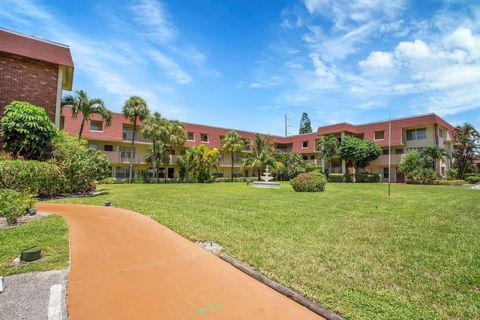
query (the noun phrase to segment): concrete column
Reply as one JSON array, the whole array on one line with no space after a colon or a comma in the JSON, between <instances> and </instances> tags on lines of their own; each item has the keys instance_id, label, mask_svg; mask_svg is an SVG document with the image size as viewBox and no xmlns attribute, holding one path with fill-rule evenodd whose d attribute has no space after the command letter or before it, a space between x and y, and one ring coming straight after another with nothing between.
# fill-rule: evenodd
<instances>
[{"instance_id":1,"label":"concrete column","mask_svg":"<svg viewBox=\"0 0 480 320\"><path fill-rule=\"evenodd\" d=\"M61 106L62 91L63 75L63 66L59 66L58 69L57 89L56 100L55 121L55 126L60 129Z\"/></svg>"}]
</instances>

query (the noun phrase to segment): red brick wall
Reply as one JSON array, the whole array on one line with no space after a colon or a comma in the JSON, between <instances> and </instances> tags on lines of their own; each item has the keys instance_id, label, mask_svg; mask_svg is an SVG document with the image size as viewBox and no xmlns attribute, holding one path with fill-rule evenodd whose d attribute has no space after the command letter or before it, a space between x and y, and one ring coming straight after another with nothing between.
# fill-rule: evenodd
<instances>
[{"instance_id":1,"label":"red brick wall","mask_svg":"<svg viewBox=\"0 0 480 320\"><path fill-rule=\"evenodd\" d=\"M14 100L25 101L37 106L44 108L51 119L55 120L56 99L58 72L58 65L22 57L2 52L0 52L0 117L3 113L4 107Z\"/></svg>"}]
</instances>

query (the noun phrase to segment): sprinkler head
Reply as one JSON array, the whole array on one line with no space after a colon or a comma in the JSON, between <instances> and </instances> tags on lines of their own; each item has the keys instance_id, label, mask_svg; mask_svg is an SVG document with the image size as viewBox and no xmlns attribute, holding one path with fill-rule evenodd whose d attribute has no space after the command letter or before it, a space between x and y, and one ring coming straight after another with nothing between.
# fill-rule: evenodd
<instances>
[{"instance_id":1,"label":"sprinkler head","mask_svg":"<svg viewBox=\"0 0 480 320\"><path fill-rule=\"evenodd\" d=\"M111 201L110 200L106 200L104 204L106 206L111 206Z\"/></svg>"},{"instance_id":2,"label":"sprinkler head","mask_svg":"<svg viewBox=\"0 0 480 320\"><path fill-rule=\"evenodd\" d=\"M37 212L35 208L30 208L26 211L28 211L28 214L32 216L36 214Z\"/></svg>"}]
</instances>

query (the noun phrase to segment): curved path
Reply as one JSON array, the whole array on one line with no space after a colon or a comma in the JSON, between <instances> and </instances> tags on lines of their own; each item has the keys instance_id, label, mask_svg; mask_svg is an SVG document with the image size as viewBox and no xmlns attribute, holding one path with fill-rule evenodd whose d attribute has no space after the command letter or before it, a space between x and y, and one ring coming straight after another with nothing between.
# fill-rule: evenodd
<instances>
[{"instance_id":1,"label":"curved path","mask_svg":"<svg viewBox=\"0 0 480 320\"><path fill-rule=\"evenodd\" d=\"M68 278L68 293L67 302L70 320L85 319L163 319L231 319L253 320L274 319L323 319L314 313L243 273L227 263L153 220L141 214L118 208L96 206L42 203L37 206L37 210L58 214L66 218L69 225L71 268Z\"/></svg>"}]
</instances>

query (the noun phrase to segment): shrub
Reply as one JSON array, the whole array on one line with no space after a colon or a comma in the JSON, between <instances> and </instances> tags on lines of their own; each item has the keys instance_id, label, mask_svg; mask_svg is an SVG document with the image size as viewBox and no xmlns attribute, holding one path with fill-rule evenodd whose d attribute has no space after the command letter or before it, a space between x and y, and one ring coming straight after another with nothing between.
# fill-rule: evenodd
<instances>
[{"instance_id":1,"label":"shrub","mask_svg":"<svg viewBox=\"0 0 480 320\"><path fill-rule=\"evenodd\" d=\"M450 168L447 173L447 179L450 180L455 180L458 174L458 170L453 168Z\"/></svg>"},{"instance_id":2,"label":"shrub","mask_svg":"<svg viewBox=\"0 0 480 320\"><path fill-rule=\"evenodd\" d=\"M343 182L350 183L354 182L354 181L353 177L356 175L347 173L343 175Z\"/></svg>"},{"instance_id":3,"label":"shrub","mask_svg":"<svg viewBox=\"0 0 480 320\"><path fill-rule=\"evenodd\" d=\"M5 107L4 115L1 120L1 135L5 150L11 153L14 158L21 156L26 159L39 160L44 160L49 158L52 150L52 139L57 135L57 130L52 122L47 115L44 109L37 107L26 102L22 102L14 101Z\"/></svg>"},{"instance_id":4,"label":"shrub","mask_svg":"<svg viewBox=\"0 0 480 320\"><path fill-rule=\"evenodd\" d=\"M286 153L281 152L276 155L278 161L277 166L272 169L272 173L276 176L277 181L288 181L296 176L301 173L306 172L306 166L304 161L301 155L297 153L292 152Z\"/></svg>"},{"instance_id":5,"label":"shrub","mask_svg":"<svg viewBox=\"0 0 480 320\"><path fill-rule=\"evenodd\" d=\"M437 177L436 174L432 168L423 167L419 167L407 173L406 177L407 183L422 184L431 184L434 179L435 181Z\"/></svg>"},{"instance_id":6,"label":"shrub","mask_svg":"<svg viewBox=\"0 0 480 320\"><path fill-rule=\"evenodd\" d=\"M433 179L432 184L437 185L462 185L466 182L463 180L445 180L441 179L439 180L434 180Z\"/></svg>"},{"instance_id":7,"label":"shrub","mask_svg":"<svg viewBox=\"0 0 480 320\"><path fill-rule=\"evenodd\" d=\"M107 178L110 174L108 159L106 155L96 150L86 147L86 141L80 142L74 137L62 132L57 137L54 142L54 146L53 159L62 170L66 178L65 191L71 193L82 193L91 191L95 186L95 182Z\"/></svg>"},{"instance_id":8,"label":"shrub","mask_svg":"<svg viewBox=\"0 0 480 320\"><path fill-rule=\"evenodd\" d=\"M6 218L8 224L15 224L18 218L26 214L28 209L32 207L34 203L33 198L29 194L17 192L17 191L9 189L0 189L0 217Z\"/></svg>"},{"instance_id":9,"label":"shrub","mask_svg":"<svg viewBox=\"0 0 480 320\"><path fill-rule=\"evenodd\" d=\"M357 174L355 178L356 178L356 182L365 183L376 183L380 181L380 175L378 174L364 173L360 173L362 174Z\"/></svg>"},{"instance_id":10,"label":"shrub","mask_svg":"<svg viewBox=\"0 0 480 320\"><path fill-rule=\"evenodd\" d=\"M249 178L241 177L234 177L233 180L233 182L245 182L250 179ZM231 182L231 178L227 178L223 177L221 178L217 178L216 177L215 182Z\"/></svg>"},{"instance_id":11,"label":"shrub","mask_svg":"<svg viewBox=\"0 0 480 320\"><path fill-rule=\"evenodd\" d=\"M98 184L115 184L117 183L117 179L113 177L109 177L104 179L103 179L99 181L98 180Z\"/></svg>"},{"instance_id":12,"label":"shrub","mask_svg":"<svg viewBox=\"0 0 480 320\"><path fill-rule=\"evenodd\" d=\"M46 162L41 162L33 160L5 160L0 162L0 188L12 189L21 192L37 195L41 197L49 197L63 193L65 185L65 177L59 167L54 164Z\"/></svg>"},{"instance_id":13,"label":"shrub","mask_svg":"<svg viewBox=\"0 0 480 320\"><path fill-rule=\"evenodd\" d=\"M318 171L315 171L307 173L302 173L298 175L294 178L289 181L294 191L299 192L315 192L324 191L327 180L324 174Z\"/></svg>"},{"instance_id":14,"label":"shrub","mask_svg":"<svg viewBox=\"0 0 480 320\"><path fill-rule=\"evenodd\" d=\"M471 175L467 177L466 176L465 180L467 183L472 184L476 184L480 183L480 175Z\"/></svg>"},{"instance_id":15,"label":"shrub","mask_svg":"<svg viewBox=\"0 0 480 320\"><path fill-rule=\"evenodd\" d=\"M344 182L344 178L343 174L336 173L332 173L330 174L329 175L329 180L327 181L332 182Z\"/></svg>"},{"instance_id":16,"label":"shrub","mask_svg":"<svg viewBox=\"0 0 480 320\"><path fill-rule=\"evenodd\" d=\"M307 172L318 171L322 172L322 168L313 163L307 163L305 167L305 171Z\"/></svg>"}]
</instances>

